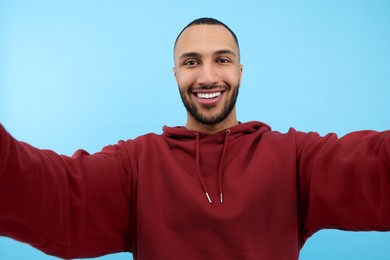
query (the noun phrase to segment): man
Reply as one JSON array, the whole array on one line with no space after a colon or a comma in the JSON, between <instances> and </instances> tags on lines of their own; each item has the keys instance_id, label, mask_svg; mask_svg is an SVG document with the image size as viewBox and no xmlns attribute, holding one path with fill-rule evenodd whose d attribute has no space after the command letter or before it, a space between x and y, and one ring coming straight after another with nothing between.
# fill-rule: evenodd
<instances>
[{"instance_id":1,"label":"man","mask_svg":"<svg viewBox=\"0 0 390 260\"><path fill-rule=\"evenodd\" d=\"M214 19L202 18L191 22L179 35L174 48L175 65L174 72L188 117L185 127L164 127L163 135L149 134L104 148L101 152L91 155L80 149L72 157L60 156L51 151L40 150L15 140L2 127L0 133L0 234L28 243L47 253L67 258L90 257L116 252L131 251L136 259L297 259L306 239L322 228L335 228L349 230L390 230L390 132L366 131L351 133L340 139L333 134L322 137L315 133L304 133L291 129L285 134L272 131L269 126L259 122L239 123L236 117L235 104L242 75L238 42L233 32L224 24Z\"/></svg>"},{"instance_id":2,"label":"man","mask_svg":"<svg viewBox=\"0 0 390 260\"><path fill-rule=\"evenodd\" d=\"M175 63L174 71L180 91L183 102L188 112L186 127L187 129L211 134L230 128L238 124L235 109L235 104L242 75L242 66L240 63L240 56L237 37L224 26L212 26L201 24L193 27L191 23L180 35L176 41L174 53ZM212 21L204 19L205 22Z\"/></svg>"}]
</instances>

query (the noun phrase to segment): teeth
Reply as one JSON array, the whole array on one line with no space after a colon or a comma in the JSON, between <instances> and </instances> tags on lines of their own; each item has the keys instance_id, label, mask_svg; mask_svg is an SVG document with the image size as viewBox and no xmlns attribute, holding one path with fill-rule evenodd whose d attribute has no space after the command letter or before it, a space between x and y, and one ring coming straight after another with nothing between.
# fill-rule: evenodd
<instances>
[{"instance_id":1,"label":"teeth","mask_svg":"<svg viewBox=\"0 0 390 260\"><path fill-rule=\"evenodd\" d=\"M197 93L197 95L199 98L208 99L214 98L221 95L221 92L216 92L212 93Z\"/></svg>"}]
</instances>

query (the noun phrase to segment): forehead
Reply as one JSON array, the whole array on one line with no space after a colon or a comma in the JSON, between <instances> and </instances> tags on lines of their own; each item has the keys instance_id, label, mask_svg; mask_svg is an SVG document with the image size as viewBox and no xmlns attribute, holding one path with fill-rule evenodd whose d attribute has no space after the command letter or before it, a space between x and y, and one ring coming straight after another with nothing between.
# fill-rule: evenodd
<instances>
[{"instance_id":1,"label":"forehead","mask_svg":"<svg viewBox=\"0 0 390 260\"><path fill-rule=\"evenodd\" d=\"M223 49L229 49L238 55L238 47L236 43L232 34L224 27L220 25L195 25L190 27L183 31L178 40L176 44L175 51L175 57L179 57L182 53L189 52L194 52L201 53L209 51L215 51Z\"/></svg>"}]
</instances>

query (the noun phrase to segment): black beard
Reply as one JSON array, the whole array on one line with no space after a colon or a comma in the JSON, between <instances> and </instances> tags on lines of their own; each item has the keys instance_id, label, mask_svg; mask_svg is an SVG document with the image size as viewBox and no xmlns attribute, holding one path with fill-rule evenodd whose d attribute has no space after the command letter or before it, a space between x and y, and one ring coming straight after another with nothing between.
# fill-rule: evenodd
<instances>
[{"instance_id":1,"label":"black beard","mask_svg":"<svg viewBox=\"0 0 390 260\"><path fill-rule=\"evenodd\" d=\"M239 83L235 89L234 87L232 91L233 91L231 100L226 103L220 114L217 115L213 117L206 117L200 113L196 107L192 104L191 104L190 100L186 98L185 93L183 93L179 86L179 88L182 101L186 109L191 116L197 121L202 124L210 125L214 125L219 123L226 119L230 114L235 106L238 95L239 89ZM227 86L227 90L231 89L230 86ZM207 87L205 88L209 88L211 87Z\"/></svg>"}]
</instances>

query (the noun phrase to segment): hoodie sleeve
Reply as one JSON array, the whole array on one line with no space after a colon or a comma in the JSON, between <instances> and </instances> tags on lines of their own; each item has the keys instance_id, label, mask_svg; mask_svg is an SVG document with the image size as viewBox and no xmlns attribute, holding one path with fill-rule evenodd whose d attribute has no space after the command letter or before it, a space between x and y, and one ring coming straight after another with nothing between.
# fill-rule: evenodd
<instances>
[{"instance_id":1,"label":"hoodie sleeve","mask_svg":"<svg viewBox=\"0 0 390 260\"><path fill-rule=\"evenodd\" d=\"M354 231L365 231L372 230L381 231L390 230L390 132L361 131L351 133L339 139L334 133L321 138L317 133L302 134L298 132L298 165L300 188L302 199L303 225L303 232L306 238L321 229L330 228Z\"/></svg>"},{"instance_id":2,"label":"hoodie sleeve","mask_svg":"<svg viewBox=\"0 0 390 260\"><path fill-rule=\"evenodd\" d=\"M130 251L130 227L131 173L132 167L128 162L129 143L121 142L114 146L105 147L101 152L91 155L81 149L72 156L61 156L49 150L40 150L22 142L16 140L0 126L0 235L9 237L29 244L48 254L66 258L93 257L109 253Z\"/></svg>"}]
</instances>

